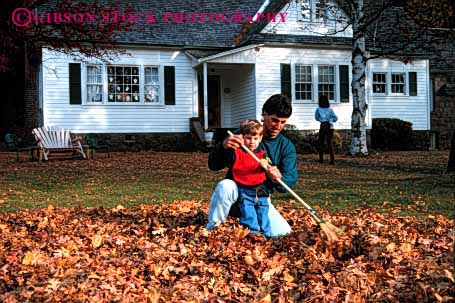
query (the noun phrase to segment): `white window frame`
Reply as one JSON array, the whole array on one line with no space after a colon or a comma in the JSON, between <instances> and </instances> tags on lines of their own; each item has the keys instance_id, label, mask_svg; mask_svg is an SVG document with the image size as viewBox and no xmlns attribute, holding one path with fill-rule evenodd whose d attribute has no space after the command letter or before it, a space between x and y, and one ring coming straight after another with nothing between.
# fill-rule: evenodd
<instances>
[{"instance_id":1,"label":"white window frame","mask_svg":"<svg viewBox=\"0 0 455 303\"><path fill-rule=\"evenodd\" d=\"M305 64L295 63L294 66L294 71L295 69L294 75L295 80L293 85L292 86L295 96L295 98L294 98L296 102L306 103L313 102L314 96L314 66L311 64ZM297 93L296 88L295 86L299 83L310 84L311 94L311 99L297 99ZM298 82L297 84L297 66L302 67L310 67L311 77L311 82Z\"/></svg>"},{"instance_id":2,"label":"white window frame","mask_svg":"<svg viewBox=\"0 0 455 303\"><path fill-rule=\"evenodd\" d=\"M373 95L384 95L384 96L388 94L389 90L388 72L380 71L373 71L372 74L372 91ZM376 83L374 80L374 75L377 74L381 74L385 76L385 82L383 83L382 82ZM374 85L376 84L384 84L385 86L385 92L376 92L374 89Z\"/></svg>"},{"instance_id":3,"label":"white window frame","mask_svg":"<svg viewBox=\"0 0 455 303\"><path fill-rule=\"evenodd\" d=\"M99 105L104 103L105 94L104 93L104 73L103 66L99 64L87 64L85 68L85 73L82 75L84 80L84 87L83 91L84 95L84 99L86 100L86 103L90 104ZM88 86L90 85L101 85L101 101L99 102L93 101L89 101L88 98ZM100 67L101 71L101 75L102 81L101 83L95 82L97 83L89 83L88 80L88 72L87 72L89 67L96 67L96 66Z\"/></svg>"},{"instance_id":4,"label":"white window frame","mask_svg":"<svg viewBox=\"0 0 455 303\"><path fill-rule=\"evenodd\" d=\"M408 96L408 89L407 80L408 82L407 76L407 72L399 71L392 71L389 73L390 77L390 95L403 96ZM392 79L393 79L392 75L394 74L402 74L403 76L403 83L402 81L403 88L403 92L393 92L392 87L394 84L397 85L402 83L395 82L394 83Z\"/></svg>"},{"instance_id":5,"label":"white window frame","mask_svg":"<svg viewBox=\"0 0 455 303\"><path fill-rule=\"evenodd\" d=\"M319 97L319 84L331 84L329 83L320 83L319 80L319 68L322 67L332 67L333 69L333 99L329 98L329 102L335 103L338 99L339 101L337 90L338 92L338 87L337 82L339 81L337 72L338 70L338 65L330 64L319 64L317 65L318 71L318 77L315 79L317 84L317 92L316 99L320 98Z\"/></svg>"},{"instance_id":6,"label":"white window frame","mask_svg":"<svg viewBox=\"0 0 455 303\"><path fill-rule=\"evenodd\" d=\"M126 62L119 64L83 64L81 74L82 81L81 86L81 92L83 96L83 105L92 106L100 105L115 106L135 106L142 105L140 106L164 107L164 65L160 64L141 64ZM108 75L107 68L111 66L115 67L119 66L128 67L138 67L139 71L139 102L109 102L108 97ZM102 89L103 93L102 98L102 102L91 102L87 100L87 67L96 65L101 66L103 75L103 80ZM159 73L158 75L159 79L160 92L159 97L159 102L145 102L145 75L144 73L145 67L158 67Z\"/></svg>"},{"instance_id":7,"label":"white window frame","mask_svg":"<svg viewBox=\"0 0 455 303\"><path fill-rule=\"evenodd\" d=\"M391 96L400 97L398 96L410 97L409 92L409 78L408 76L409 72L415 72L419 73L419 71L414 69L405 70L403 69L374 69L369 73L371 82L370 88L373 96ZM386 93L375 93L373 87L374 73L382 73L386 74L386 79L387 83L386 88ZM392 74L403 74L404 78L403 86L403 93L392 93Z\"/></svg>"},{"instance_id":8,"label":"white window frame","mask_svg":"<svg viewBox=\"0 0 455 303\"><path fill-rule=\"evenodd\" d=\"M142 96L143 99L145 104L155 104L155 105L159 104L163 104L163 100L164 96L163 92L164 88L163 83L163 76L161 76L161 67L158 65L144 65L142 69L143 75L143 85L140 87L143 89ZM157 102L146 102L145 99L145 88L147 84L145 82L146 77L145 76L145 69L147 68L157 68L158 70L158 80L159 96L158 94L159 101Z\"/></svg>"},{"instance_id":9,"label":"white window frame","mask_svg":"<svg viewBox=\"0 0 455 303\"><path fill-rule=\"evenodd\" d=\"M302 11L303 7L301 2L305 0L298 0L296 7L297 15L297 20L300 21L314 22L315 23L327 21L329 18L327 8L328 0L324 0L326 5L327 6L323 9L325 10L323 16L319 18L317 18L317 9L318 5L316 4L321 1L319 0L307 0L308 3L309 1L309 17L304 17L302 13Z\"/></svg>"},{"instance_id":10,"label":"white window frame","mask_svg":"<svg viewBox=\"0 0 455 303\"><path fill-rule=\"evenodd\" d=\"M351 68L350 64L339 63L333 64L328 64L325 62L291 62L291 89L292 99L294 103L318 104L319 88L319 66L328 66L333 67L334 71L334 98L328 101L332 104L340 103L340 94L339 89L340 85L339 80L339 65L347 65ZM296 65L305 66L311 66L312 70L312 100L298 100L296 97L296 92L295 88L296 82Z\"/></svg>"},{"instance_id":11,"label":"white window frame","mask_svg":"<svg viewBox=\"0 0 455 303\"><path fill-rule=\"evenodd\" d=\"M139 81L138 86L139 84L139 92L138 92L140 95L141 80L140 67L139 65L131 64L110 64L105 66L106 77L108 77L109 76L107 70L110 67L116 68L119 67L123 67L123 68L127 67L134 68L134 67L138 68L138 73ZM111 105L126 104L130 104L134 105L141 104L141 100L140 97L138 102L130 101L116 102L118 101L110 102L109 99L109 82L106 82L107 88L107 99L106 104Z\"/></svg>"}]
</instances>

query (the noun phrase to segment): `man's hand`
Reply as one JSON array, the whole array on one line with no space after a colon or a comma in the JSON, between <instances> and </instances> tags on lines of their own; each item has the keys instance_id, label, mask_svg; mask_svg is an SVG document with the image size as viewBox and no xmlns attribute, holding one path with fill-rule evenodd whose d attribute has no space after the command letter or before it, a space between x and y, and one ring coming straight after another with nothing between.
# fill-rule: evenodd
<instances>
[{"instance_id":1,"label":"man's hand","mask_svg":"<svg viewBox=\"0 0 455 303\"><path fill-rule=\"evenodd\" d=\"M267 169L267 174L272 181L275 182L276 182L277 179L281 179L282 177L282 176L279 170L276 166L273 166L269 165Z\"/></svg>"},{"instance_id":2,"label":"man's hand","mask_svg":"<svg viewBox=\"0 0 455 303\"><path fill-rule=\"evenodd\" d=\"M241 135L234 135L226 138L223 142L223 147L226 149L232 148L235 149L240 148L242 144L244 144L243 136Z\"/></svg>"}]
</instances>

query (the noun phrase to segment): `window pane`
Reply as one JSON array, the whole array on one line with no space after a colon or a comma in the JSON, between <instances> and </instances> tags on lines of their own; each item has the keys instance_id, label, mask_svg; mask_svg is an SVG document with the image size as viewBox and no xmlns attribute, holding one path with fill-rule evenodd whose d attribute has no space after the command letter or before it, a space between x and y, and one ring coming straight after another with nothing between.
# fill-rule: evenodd
<instances>
[{"instance_id":1,"label":"window pane","mask_svg":"<svg viewBox=\"0 0 455 303\"><path fill-rule=\"evenodd\" d=\"M100 85L87 85L87 101L90 102L102 102L102 86Z\"/></svg>"},{"instance_id":2,"label":"window pane","mask_svg":"<svg viewBox=\"0 0 455 303\"><path fill-rule=\"evenodd\" d=\"M392 73L391 76L391 89L392 93L395 93L404 94L405 88L404 84L405 82L405 74L403 73Z\"/></svg>"},{"instance_id":3,"label":"window pane","mask_svg":"<svg viewBox=\"0 0 455 303\"><path fill-rule=\"evenodd\" d=\"M327 96L330 101L334 101L335 91L334 93L335 85L335 66L318 66L318 96L322 96L323 95Z\"/></svg>"},{"instance_id":4,"label":"window pane","mask_svg":"<svg viewBox=\"0 0 455 303\"><path fill-rule=\"evenodd\" d=\"M159 102L159 88L156 86L148 85L150 86L145 86L145 102Z\"/></svg>"},{"instance_id":5,"label":"window pane","mask_svg":"<svg viewBox=\"0 0 455 303\"><path fill-rule=\"evenodd\" d=\"M103 84L102 77L102 66L98 65L90 65L88 66L87 67L87 102L102 102L102 88Z\"/></svg>"},{"instance_id":6,"label":"window pane","mask_svg":"<svg viewBox=\"0 0 455 303\"><path fill-rule=\"evenodd\" d=\"M327 4L325 0L317 0L316 3L316 9L315 13L316 15L316 20L325 19L326 17L326 6Z\"/></svg>"},{"instance_id":7,"label":"window pane","mask_svg":"<svg viewBox=\"0 0 455 303\"><path fill-rule=\"evenodd\" d=\"M387 91L387 74L385 73L373 73L373 93L381 93L385 94Z\"/></svg>"},{"instance_id":8,"label":"window pane","mask_svg":"<svg viewBox=\"0 0 455 303\"><path fill-rule=\"evenodd\" d=\"M303 19L307 20L311 20L311 0L302 0L300 1L301 5L301 15Z\"/></svg>"},{"instance_id":9,"label":"window pane","mask_svg":"<svg viewBox=\"0 0 455 303\"><path fill-rule=\"evenodd\" d=\"M312 100L312 70L310 65L297 65L296 63L295 67L296 73L296 82L295 86L296 100Z\"/></svg>"},{"instance_id":10,"label":"window pane","mask_svg":"<svg viewBox=\"0 0 455 303\"><path fill-rule=\"evenodd\" d=\"M159 80L159 71L158 67L151 67L149 66L144 68L145 81L144 86L144 98L145 102L150 103L157 103L160 101L159 98L160 93Z\"/></svg>"},{"instance_id":11,"label":"window pane","mask_svg":"<svg viewBox=\"0 0 455 303\"><path fill-rule=\"evenodd\" d=\"M138 67L132 66L108 66L108 102L139 102L138 93L139 78L138 73Z\"/></svg>"}]
</instances>

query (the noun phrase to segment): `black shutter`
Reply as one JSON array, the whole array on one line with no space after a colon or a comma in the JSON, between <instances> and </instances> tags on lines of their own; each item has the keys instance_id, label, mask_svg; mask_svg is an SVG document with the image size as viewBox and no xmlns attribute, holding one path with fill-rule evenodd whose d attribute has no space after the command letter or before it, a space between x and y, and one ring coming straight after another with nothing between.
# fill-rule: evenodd
<instances>
[{"instance_id":1,"label":"black shutter","mask_svg":"<svg viewBox=\"0 0 455 303\"><path fill-rule=\"evenodd\" d=\"M173 66L165 66L164 69L164 85L165 105L175 105L175 67Z\"/></svg>"},{"instance_id":2,"label":"black shutter","mask_svg":"<svg viewBox=\"0 0 455 303\"><path fill-rule=\"evenodd\" d=\"M281 93L291 99L292 98L291 87L291 68L290 64L280 64L281 76Z\"/></svg>"},{"instance_id":3,"label":"black shutter","mask_svg":"<svg viewBox=\"0 0 455 303\"><path fill-rule=\"evenodd\" d=\"M339 68L339 78L340 102L349 102L349 87L350 89L349 82L349 66L347 65L340 65Z\"/></svg>"},{"instance_id":4,"label":"black shutter","mask_svg":"<svg viewBox=\"0 0 455 303\"><path fill-rule=\"evenodd\" d=\"M412 96L417 96L417 73L415 72L410 72L408 73L409 85L409 95Z\"/></svg>"},{"instance_id":5,"label":"black shutter","mask_svg":"<svg viewBox=\"0 0 455 303\"><path fill-rule=\"evenodd\" d=\"M81 64L79 63L69 63L69 86L70 104L79 105L82 103L81 92Z\"/></svg>"}]
</instances>

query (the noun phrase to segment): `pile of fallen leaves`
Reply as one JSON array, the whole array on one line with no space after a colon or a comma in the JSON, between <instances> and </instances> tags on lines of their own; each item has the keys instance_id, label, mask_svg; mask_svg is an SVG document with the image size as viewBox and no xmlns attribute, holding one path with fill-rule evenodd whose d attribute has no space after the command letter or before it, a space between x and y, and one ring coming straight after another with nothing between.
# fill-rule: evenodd
<instances>
[{"instance_id":1,"label":"pile of fallen leaves","mask_svg":"<svg viewBox=\"0 0 455 303\"><path fill-rule=\"evenodd\" d=\"M258 236L252 237L232 219L212 232L205 231L207 205L192 201L178 201L170 205L150 205L127 209L120 206L113 209L95 208L63 208L50 206L46 209L32 210L0 215L0 302L257 302L453 302L455 294L453 270L454 250L454 222L442 216L388 218L370 209L360 209L350 216L322 214L338 226L345 226L346 230L337 243L329 244L322 240L319 228L313 225L306 211L288 206L278 208L294 228L289 236L267 240Z\"/></svg>"}]
</instances>

